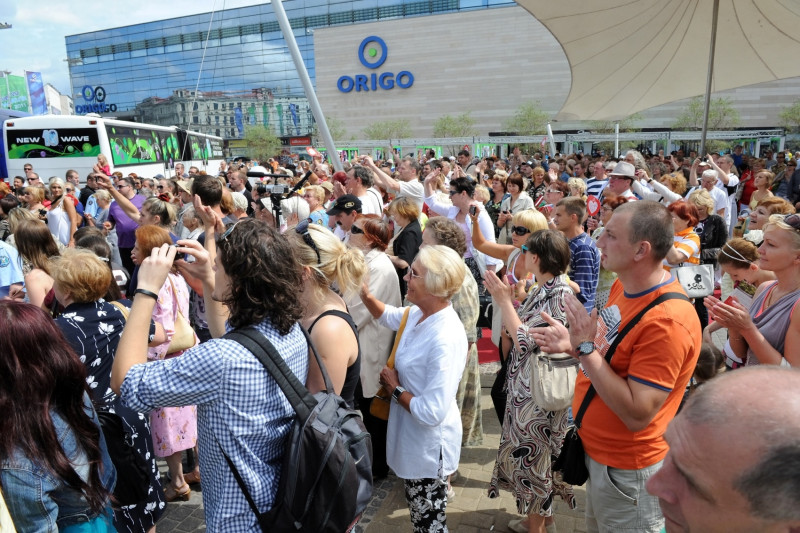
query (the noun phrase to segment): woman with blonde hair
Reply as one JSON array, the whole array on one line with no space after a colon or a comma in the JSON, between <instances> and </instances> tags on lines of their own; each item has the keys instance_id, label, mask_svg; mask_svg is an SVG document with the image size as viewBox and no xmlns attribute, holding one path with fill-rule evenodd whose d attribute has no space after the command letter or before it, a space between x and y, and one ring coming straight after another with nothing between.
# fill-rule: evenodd
<instances>
[{"instance_id":1,"label":"woman with blonde hair","mask_svg":"<svg viewBox=\"0 0 800 533\"><path fill-rule=\"evenodd\" d=\"M717 257L728 236L725 220L714 212L714 201L709 192L703 188L699 188L688 196L688 203L696 205L698 216L698 221L695 225L695 232L700 236L700 264L712 264L715 272L717 268ZM706 327L708 323L708 315L702 298L696 298L694 303L702 328Z\"/></svg>"},{"instance_id":2,"label":"woman with blonde hair","mask_svg":"<svg viewBox=\"0 0 800 533\"><path fill-rule=\"evenodd\" d=\"M578 178L573 177L568 180L567 184L569 188L569 196L573 196L581 198L584 202L587 200L586 191L586 183L584 179Z\"/></svg>"},{"instance_id":3,"label":"woman with blonde hair","mask_svg":"<svg viewBox=\"0 0 800 533\"><path fill-rule=\"evenodd\" d=\"M750 195L749 209L752 210L763 200L773 197L774 195L771 190L771 188L775 175L771 172L767 170L761 170L755 174L753 182L756 190Z\"/></svg>"},{"instance_id":4,"label":"woman with blonde hair","mask_svg":"<svg viewBox=\"0 0 800 533\"><path fill-rule=\"evenodd\" d=\"M309 213L308 217L310 222L327 227L329 218L324 208L325 198L325 191L320 185L309 185L304 187L302 197L308 205L309 209Z\"/></svg>"},{"instance_id":5,"label":"woman with blonde hair","mask_svg":"<svg viewBox=\"0 0 800 533\"><path fill-rule=\"evenodd\" d=\"M705 297L710 317L728 329L731 347L736 356L745 360L745 366L765 364L800 367L800 313L793 312L800 298L800 214L772 215L764 228L764 239L759 249L758 267L774 272L776 282L762 284L758 289L748 309L734 297L728 304L712 296Z\"/></svg>"},{"instance_id":6,"label":"woman with blonde hair","mask_svg":"<svg viewBox=\"0 0 800 533\"><path fill-rule=\"evenodd\" d=\"M400 228L391 243L392 251L388 256L394 266L398 276L401 297L405 297L406 285L403 278L417 253L422 242L422 229L419 221L420 211L416 203L407 197L397 197L389 206L387 210L388 215L394 220L395 228Z\"/></svg>"},{"instance_id":7,"label":"woman with blonde hair","mask_svg":"<svg viewBox=\"0 0 800 533\"><path fill-rule=\"evenodd\" d=\"M64 246L74 247L74 240L73 236L78 226L79 217L76 212L75 205L70 197L65 194L64 189L64 182L60 178L54 177L49 180L49 186L51 197L51 204L46 216L48 226L50 230Z\"/></svg>"},{"instance_id":8,"label":"woman with blonde hair","mask_svg":"<svg viewBox=\"0 0 800 533\"><path fill-rule=\"evenodd\" d=\"M344 299L330 288L335 285L340 293L349 296L357 294L367 269L363 254L360 250L348 247L326 228L303 219L297 226L285 233L303 270L303 285L300 289L300 299L305 310L301 323L308 331L333 383L335 390L350 406L354 408L354 395L361 368L361 355L357 330ZM310 364L307 385L312 393L324 389L324 381L317 365Z\"/></svg>"},{"instance_id":9,"label":"woman with blonde hair","mask_svg":"<svg viewBox=\"0 0 800 533\"><path fill-rule=\"evenodd\" d=\"M97 155L97 163L93 167L93 172L97 173L101 173L107 176L111 176L112 175L110 167L107 158L102 154ZM122 177L121 172L120 175L119 177Z\"/></svg>"},{"instance_id":10,"label":"woman with blonde hair","mask_svg":"<svg viewBox=\"0 0 800 533\"><path fill-rule=\"evenodd\" d=\"M46 221L47 212L44 205L45 195L45 191L43 187L29 186L24 188L20 199L26 208L34 214L36 215L39 220Z\"/></svg>"},{"instance_id":11,"label":"woman with blonde hair","mask_svg":"<svg viewBox=\"0 0 800 533\"><path fill-rule=\"evenodd\" d=\"M407 273L409 308L387 305L378 299L366 287L361 290L361 301L382 326L394 331L398 330L405 315L406 322L395 357L395 368L384 367L380 374L380 383L392 394L387 435L387 462L398 477L404 480L406 498L414 531L446 531L447 477L457 470L460 456L462 428L456 398L461 373L453 370L463 368L466 362L467 340L460 320L451 303L452 296L461 288L468 271L461 256L446 246L435 245L422 247Z\"/></svg>"}]
</instances>

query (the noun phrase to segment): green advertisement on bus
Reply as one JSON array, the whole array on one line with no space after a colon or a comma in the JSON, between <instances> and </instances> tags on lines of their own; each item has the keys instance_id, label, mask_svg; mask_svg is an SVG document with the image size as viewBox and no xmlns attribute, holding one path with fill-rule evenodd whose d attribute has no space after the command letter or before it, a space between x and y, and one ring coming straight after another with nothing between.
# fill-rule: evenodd
<instances>
[{"instance_id":1,"label":"green advertisement on bus","mask_svg":"<svg viewBox=\"0 0 800 533\"><path fill-rule=\"evenodd\" d=\"M61 128L57 129L8 129L6 133L9 159L37 159L63 157L96 157L101 153L97 131L89 128Z\"/></svg>"},{"instance_id":2,"label":"green advertisement on bus","mask_svg":"<svg viewBox=\"0 0 800 533\"><path fill-rule=\"evenodd\" d=\"M106 130L109 140L113 162L114 166L155 163L178 159L178 145L177 136L173 133L159 131L142 128L131 128L112 125L107 125Z\"/></svg>"}]
</instances>

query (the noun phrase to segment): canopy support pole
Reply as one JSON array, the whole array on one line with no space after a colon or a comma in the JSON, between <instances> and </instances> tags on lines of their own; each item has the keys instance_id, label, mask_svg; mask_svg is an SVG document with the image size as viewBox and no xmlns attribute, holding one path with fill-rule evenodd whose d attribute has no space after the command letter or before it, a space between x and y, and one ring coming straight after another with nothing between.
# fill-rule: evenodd
<instances>
[{"instance_id":1,"label":"canopy support pole","mask_svg":"<svg viewBox=\"0 0 800 533\"><path fill-rule=\"evenodd\" d=\"M326 147L330 161L336 171L344 170L337 152L329 129L301 55L290 24L282 4L282 0L272 0L276 17L290 52L298 74L303 86L305 94L309 101L312 113L317 123L320 135Z\"/></svg>"},{"instance_id":2,"label":"canopy support pole","mask_svg":"<svg viewBox=\"0 0 800 533\"><path fill-rule=\"evenodd\" d=\"M719 4L719 0L714 0L713 9L709 59L707 73L707 79L704 104L704 111L699 156L702 157L706 155L706 138L708 127L708 123L710 102L710 98L714 67L715 49L718 20Z\"/></svg>"}]
</instances>

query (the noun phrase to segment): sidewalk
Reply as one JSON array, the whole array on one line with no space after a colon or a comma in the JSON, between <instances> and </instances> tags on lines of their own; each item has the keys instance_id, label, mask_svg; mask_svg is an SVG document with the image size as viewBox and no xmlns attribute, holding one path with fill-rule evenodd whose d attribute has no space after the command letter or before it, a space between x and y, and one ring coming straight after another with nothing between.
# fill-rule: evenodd
<instances>
[{"instance_id":1,"label":"sidewalk","mask_svg":"<svg viewBox=\"0 0 800 533\"><path fill-rule=\"evenodd\" d=\"M451 483L457 497L447 505L447 524L450 531L461 533L473 533L491 531L504 532L511 531L506 527L509 521L521 517L516 512L516 505L511 494L504 491L499 498L491 499L486 495L492 473L500 438L500 425L494 410L489 391L499 364L483 364L481 368L482 393L481 402L483 418L484 441L482 446L462 448L458 478ZM402 480L391 476L375 487L373 499L356 529L357 532L382 533L404 533L412 531L408 508L405 499ZM585 502L585 491L583 487L575 487L578 508L572 511L558 497L554 506L558 533L586 532L583 514Z\"/></svg>"}]
</instances>

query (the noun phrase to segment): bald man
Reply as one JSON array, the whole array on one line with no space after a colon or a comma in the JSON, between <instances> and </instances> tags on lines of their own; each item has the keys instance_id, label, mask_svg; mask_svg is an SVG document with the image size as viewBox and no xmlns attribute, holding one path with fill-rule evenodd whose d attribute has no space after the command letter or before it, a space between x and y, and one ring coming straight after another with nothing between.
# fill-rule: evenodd
<instances>
[{"instance_id":1,"label":"bald man","mask_svg":"<svg viewBox=\"0 0 800 533\"><path fill-rule=\"evenodd\" d=\"M664 436L670 448L662 467L647 483L647 491L658 498L666 523L667 532L739 533L750 532L800 532L800 371L770 365L763 365L725 373L705 384L692 395L684 408L670 424Z\"/></svg>"}]
</instances>

